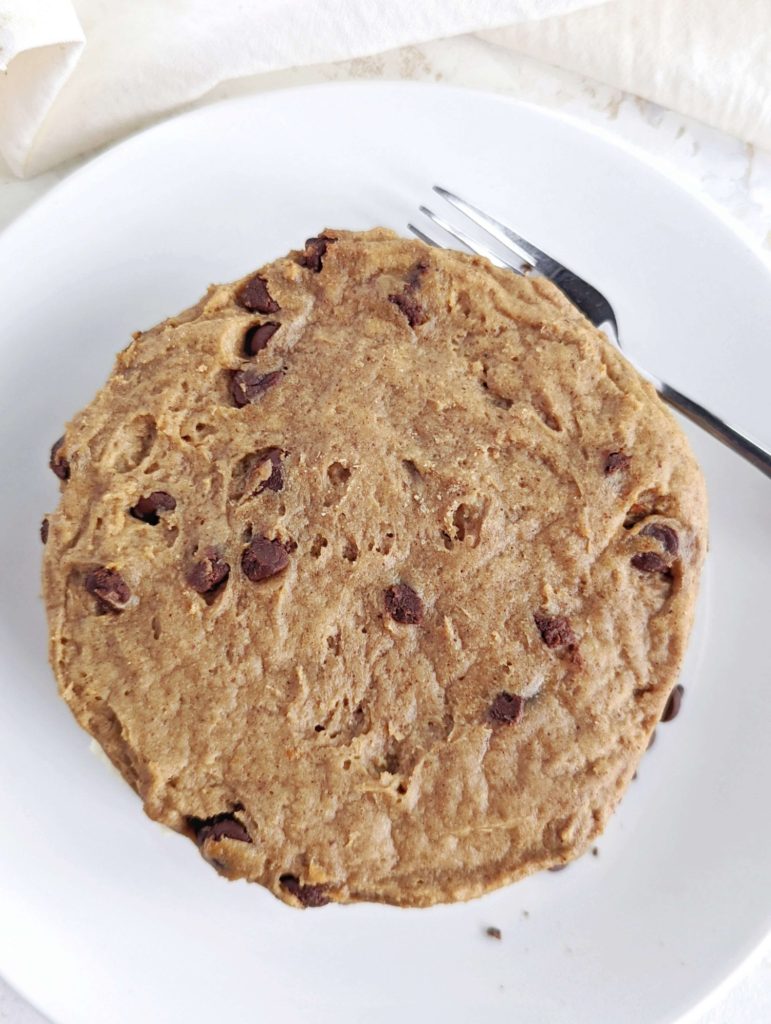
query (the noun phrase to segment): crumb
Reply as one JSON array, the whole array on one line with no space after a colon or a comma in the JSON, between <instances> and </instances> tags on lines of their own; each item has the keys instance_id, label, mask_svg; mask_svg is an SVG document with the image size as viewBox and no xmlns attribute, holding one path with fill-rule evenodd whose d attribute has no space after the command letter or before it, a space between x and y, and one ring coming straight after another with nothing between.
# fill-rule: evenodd
<instances>
[{"instance_id":1,"label":"crumb","mask_svg":"<svg viewBox=\"0 0 771 1024\"><path fill-rule=\"evenodd\" d=\"M597 846L593 847L591 852L594 857L598 857L599 855L599 850Z\"/></svg>"},{"instance_id":2,"label":"crumb","mask_svg":"<svg viewBox=\"0 0 771 1024\"><path fill-rule=\"evenodd\" d=\"M491 938L498 940L502 940L502 933L500 929L494 926L486 927L486 935Z\"/></svg>"},{"instance_id":3,"label":"crumb","mask_svg":"<svg viewBox=\"0 0 771 1024\"><path fill-rule=\"evenodd\" d=\"M523 910L522 912L522 916L525 918L529 918L529 911L527 910Z\"/></svg>"}]
</instances>

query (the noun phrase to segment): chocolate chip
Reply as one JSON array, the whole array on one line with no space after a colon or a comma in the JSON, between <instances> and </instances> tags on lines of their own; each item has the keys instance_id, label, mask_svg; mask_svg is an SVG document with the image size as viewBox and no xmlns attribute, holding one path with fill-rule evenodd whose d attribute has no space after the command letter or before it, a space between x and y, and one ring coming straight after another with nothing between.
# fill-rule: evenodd
<instances>
[{"instance_id":1,"label":"chocolate chip","mask_svg":"<svg viewBox=\"0 0 771 1024\"><path fill-rule=\"evenodd\" d=\"M264 349L270 340L279 328L280 324L276 322L266 322L266 323L255 325L248 329L244 336L244 354L247 356L254 356Z\"/></svg>"},{"instance_id":2,"label":"chocolate chip","mask_svg":"<svg viewBox=\"0 0 771 1024\"><path fill-rule=\"evenodd\" d=\"M289 559L285 546L278 540L271 540L263 536L259 535L254 537L243 553L241 563L244 574L253 582L258 582L276 575L286 569Z\"/></svg>"},{"instance_id":3,"label":"chocolate chip","mask_svg":"<svg viewBox=\"0 0 771 1024\"><path fill-rule=\"evenodd\" d=\"M654 744L656 739L656 733L655 729L651 734L647 745L646 750L650 750Z\"/></svg>"},{"instance_id":4,"label":"chocolate chip","mask_svg":"<svg viewBox=\"0 0 771 1024\"><path fill-rule=\"evenodd\" d=\"M264 314L277 312L280 308L278 303L270 295L265 278L257 274L242 285L236 296L237 302L246 309Z\"/></svg>"},{"instance_id":5,"label":"chocolate chip","mask_svg":"<svg viewBox=\"0 0 771 1024\"><path fill-rule=\"evenodd\" d=\"M231 395L237 407L243 407L260 399L268 390L279 382L283 376L283 370L278 370L265 374L261 374L251 369L233 371L230 387Z\"/></svg>"},{"instance_id":6,"label":"chocolate chip","mask_svg":"<svg viewBox=\"0 0 771 1024\"><path fill-rule=\"evenodd\" d=\"M208 594L213 592L227 580L230 570L230 566L214 548L207 548L203 553L204 557L193 566L187 576L187 580L192 589L201 594Z\"/></svg>"},{"instance_id":7,"label":"chocolate chip","mask_svg":"<svg viewBox=\"0 0 771 1024\"><path fill-rule=\"evenodd\" d=\"M486 935L491 938L498 940L502 940L502 933L500 928L494 926L490 926L486 928Z\"/></svg>"},{"instance_id":8,"label":"chocolate chip","mask_svg":"<svg viewBox=\"0 0 771 1024\"><path fill-rule=\"evenodd\" d=\"M322 267L322 257L325 255L328 245L337 240L333 236L323 236L313 237L306 240L304 253L300 257L298 261L300 265L305 267L317 273L321 271Z\"/></svg>"},{"instance_id":9,"label":"chocolate chip","mask_svg":"<svg viewBox=\"0 0 771 1024\"><path fill-rule=\"evenodd\" d=\"M429 263L427 259L421 259L415 264L407 274L406 281L407 288L412 289L416 289L419 285L422 277L429 267Z\"/></svg>"},{"instance_id":10,"label":"chocolate chip","mask_svg":"<svg viewBox=\"0 0 771 1024\"><path fill-rule=\"evenodd\" d=\"M557 864L552 866L547 869L550 872L554 873L559 872L565 869L570 865L567 864Z\"/></svg>"},{"instance_id":11,"label":"chocolate chip","mask_svg":"<svg viewBox=\"0 0 771 1024\"><path fill-rule=\"evenodd\" d=\"M41 540L44 545L47 543L49 531L49 522L48 518L44 518L41 523L40 528L40 534Z\"/></svg>"},{"instance_id":12,"label":"chocolate chip","mask_svg":"<svg viewBox=\"0 0 771 1024\"><path fill-rule=\"evenodd\" d=\"M666 704L660 720L664 723L671 721L679 714L681 708L684 692L684 688L681 684L677 684L671 692Z\"/></svg>"},{"instance_id":13,"label":"chocolate chip","mask_svg":"<svg viewBox=\"0 0 771 1024\"><path fill-rule=\"evenodd\" d=\"M543 640L547 647L552 648L565 645L576 645L577 639L567 618L562 616L549 617L535 612L534 620Z\"/></svg>"},{"instance_id":14,"label":"chocolate chip","mask_svg":"<svg viewBox=\"0 0 771 1024\"><path fill-rule=\"evenodd\" d=\"M397 584L388 588L385 592L385 606L389 615L398 623L414 625L422 623L424 611L422 601L413 588L406 584Z\"/></svg>"},{"instance_id":15,"label":"chocolate chip","mask_svg":"<svg viewBox=\"0 0 771 1024\"><path fill-rule=\"evenodd\" d=\"M259 465L264 462L269 461L271 465L271 472L269 477L261 482L255 491L255 495L259 495L266 490L277 492L283 490L283 471L281 458L284 453L278 448L268 448L257 453L255 457L255 466Z\"/></svg>"},{"instance_id":16,"label":"chocolate chip","mask_svg":"<svg viewBox=\"0 0 771 1024\"><path fill-rule=\"evenodd\" d=\"M604 471L606 475L611 475L627 469L631 461L631 456L619 451L608 453L605 462Z\"/></svg>"},{"instance_id":17,"label":"chocolate chip","mask_svg":"<svg viewBox=\"0 0 771 1024\"><path fill-rule=\"evenodd\" d=\"M493 700L488 711L488 717L491 721L496 723L515 724L523 717L525 701L521 696L502 691Z\"/></svg>"},{"instance_id":18,"label":"chocolate chip","mask_svg":"<svg viewBox=\"0 0 771 1024\"><path fill-rule=\"evenodd\" d=\"M409 323L410 327L421 325L427 321L428 317L422 306L413 295L409 289L403 292L389 295L389 301L396 305L404 315Z\"/></svg>"},{"instance_id":19,"label":"chocolate chip","mask_svg":"<svg viewBox=\"0 0 771 1024\"><path fill-rule=\"evenodd\" d=\"M200 819L191 816L188 820L196 835L196 841L200 848L207 839L218 841L224 838L247 843L253 843L249 833L244 824L231 813L223 813L207 819Z\"/></svg>"},{"instance_id":20,"label":"chocolate chip","mask_svg":"<svg viewBox=\"0 0 771 1024\"><path fill-rule=\"evenodd\" d=\"M669 565L663 557L657 553L648 551L635 554L631 559L631 564L637 569L642 572L651 573L668 573L670 570Z\"/></svg>"},{"instance_id":21,"label":"chocolate chip","mask_svg":"<svg viewBox=\"0 0 771 1024\"><path fill-rule=\"evenodd\" d=\"M131 591L119 573L106 567L100 567L88 573L85 579L85 589L97 599L101 611L121 612L127 605L131 597Z\"/></svg>"},{"instance_id":22,"label":"chocolate chip","mask_svg":"<svg viewBox=\"0 0 771 1024\"><path fill-rule=\"evenodd\" d=\"M279 881L282 887L297 898L305 907L322 907L330 902L327 892L327 886L321 885L303 885L296 876L289 874L280 875Z\"/></svg>"},{"instance_id":23,"label":"chocolate chip","mask_svg":"<svg viewBox=\"0 0 771 1024\"><path fill-rule=\"evenodd\" d=\"M69 479L70 475L70 465L68 459L60 452L65 442L65 437L61 436L53 445L50 452L49 466L54 473L60 480L65 481Z\"/></svg>"},{"instance_id":24,"label":"chocolate chip","mask_svg":"<svg viewBox=\"0 0 771 1024\"><path fill-rule=\"evenodd\" d=\"M640 531L641 535L653 537L661 543L668 553L674 556L679 552L679 540L678 535L675 530L666 524L656 523L652 523L647 525Z\"/></svg>"},{"instance_id":25,"label":"chocolate chip","mask_svg":"<svg viewBox=\"0 0 771 1024\"><path fill-rule=\"evenodd\" d=\"M406 277L405 287L401 293L394 293L389 295L389 300L399 308L406 318L411 328L425 323L429 317L415 295L420 283L420 279L429 266L427 260L421 259L411 268Z\"/></svg>"},{"instance_id":26,"label":"chocolate chip","mask_svg":"<svg viewBox=\"0 0 771 1024\"><path fill-rule=\"evenodd\" d=\"M159 521L159 513L165 511L173 511L176 507L176 501L169 493L162 491L155 491L146 496L141 497L129 511L131 516L150 525L157 525Z\"/></svg>"}]
</instances>

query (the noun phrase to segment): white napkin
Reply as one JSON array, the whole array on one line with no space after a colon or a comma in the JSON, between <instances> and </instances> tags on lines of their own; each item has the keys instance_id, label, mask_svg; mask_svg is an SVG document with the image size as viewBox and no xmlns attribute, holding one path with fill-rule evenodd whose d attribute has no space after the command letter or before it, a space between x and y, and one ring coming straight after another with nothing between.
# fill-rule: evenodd
<instances>
[{"instance_id":1,"label":"white napkin","mask_svg":"<svg viewBox=\"0 0 771 1024\"><path fill-rule=\"evenodd\" d=\"M0 81L0 151L15 174L31 174L118 137L154 117L205 94L222 81L256 73L363 56L450 35L485 30L487 39L651 98L771 148L771 5L768 0L744 0L738 5L715 0L339 0L0 0Z\"/></svg>"},{"instance_id":2,"label":"white napkin","mask_svg":"<svg viewBox=\"0 0 771 1024\"><path fill-rule=\"evenodd\" d=\"M762 148L771 149L771 0L617 0L599 7L528 25L518 25L482 36L527 55L594 78L701 120Z\"/></svg>"},{"instance_id":3,"label":"white napkin","mask_svg":"<svg viewBox=\"0 0 771 1024\"><path fill-rule=\"evenodd\" d=\"M294 0L7 0L0 0L0 70L8 69L0 79L0 150L13 171L20 175L35 173L78 153L84 152L139 126L149 118L201 96L224 80L263 72L368 55L405 45L572 10L600 0Z\"/></svg>"}]
</instances>

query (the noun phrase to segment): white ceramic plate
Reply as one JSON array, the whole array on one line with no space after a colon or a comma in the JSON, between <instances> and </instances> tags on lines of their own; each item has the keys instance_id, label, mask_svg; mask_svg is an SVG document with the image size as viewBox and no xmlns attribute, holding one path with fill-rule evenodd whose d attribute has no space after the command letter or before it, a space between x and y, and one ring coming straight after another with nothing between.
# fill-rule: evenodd
<instances>
[{"instance_id":1,"label":"white ceramic plate","mask_svg":"<svg viewBox=\"0 0 771 1024\"><path fill-rule=\"evenodd\" d=\"M729 976L767 933L771 919L771 826L767 793L771 771L768 577L771 551L770 482L694 429L688 431L707 474L712 506L711 549L699 624L683 676L687 696L679 720L664 727L597 851L561 874L544 874L466 905L412 911L367 905L303 913L290 910L258 887L220 880L189 842L146 820L134 795L94 754L57 694L46 660L44 616L38 596L39 520L56 502L56 481L46 468L47 452L66 418L90 399L131 334L194 302L210 281L231 279L286 251L326 225L363 228L382 223L401 230L436 180L498 213L607 291L617 309L624 341L640 362L771 443L769 409L771 281L761 262L716 213L632 154L566 120L488 95L404 84L346 84L264 95L201 109L135 137L76 173L0 236L2 378L0 396L2 516L0 568L0 971L58 1024L194 1024L219 1019L298 1022L491 1021L652 1024L675 1020ZM484 936L487 924L502 928L501 943Z\"/></svg>"}]
</instances>

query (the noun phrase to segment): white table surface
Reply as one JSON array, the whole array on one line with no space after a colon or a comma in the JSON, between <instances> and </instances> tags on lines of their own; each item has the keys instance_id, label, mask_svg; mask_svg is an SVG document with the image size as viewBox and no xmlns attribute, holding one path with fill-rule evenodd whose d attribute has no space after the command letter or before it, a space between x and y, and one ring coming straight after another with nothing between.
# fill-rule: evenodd
<instances>
[{"instance_id":1,"label":"white table surface","mask_svg":"<svg viewBox=\"0 0 771 1024\"><path fill-rule=\"evenodd\" d=\"M337 64L289 71L228 82L191 107L219 98L285 86L350 78L399 78L443 82L496 91L569 113L639 147L708 195L737 220L763 251L771 266L771 155L691 120L598 83L522 57L469 35ZM771 946L767 945L743 974L707 1008L689 1016L690 1024L760 1024L771 1019ZM0 230L42 194L86 160L87 156L26 182L14 179L0 161ZM45 1019L0 979L0 1022L7 1024L46 1024ZM64 1020L55 1024L75 1024Z\"/></svg>"}]
</instances>

